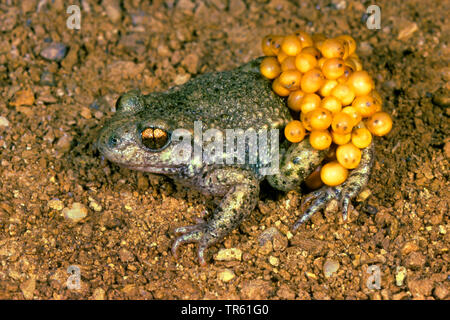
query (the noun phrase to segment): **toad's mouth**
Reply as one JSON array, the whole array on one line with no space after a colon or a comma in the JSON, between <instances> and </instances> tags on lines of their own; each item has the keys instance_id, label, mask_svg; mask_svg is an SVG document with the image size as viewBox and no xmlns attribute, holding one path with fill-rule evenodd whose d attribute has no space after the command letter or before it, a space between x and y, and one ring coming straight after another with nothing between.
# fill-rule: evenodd
<instances>
[{"instance_id":1,"label":"toad's mouth","mask_svg":"<svg viewBox=\"0 0 450 320\"><path fill-rule=\"evenodd\" d=\"M162 174L174 174L180 171L182 167L181 165L139 165L127 164L115 163L121 167L137 171L153 173Z\"/></svg>"},{"instance_id":2,"label":"toad's mouth","mask_svg":"<svg viewBox=\"0 0 450 320\"><path fill-rule=\"evenodd\" d=\"M108 148L103 144L99 144L98 149L100 153L106 160L119 166L127 169L145 172L164 174L173 174L179 172L183 166L178 164L166 163L158 163L157 161L145 160L131 152L129 153Z\"/></svg>"}]
</instances>

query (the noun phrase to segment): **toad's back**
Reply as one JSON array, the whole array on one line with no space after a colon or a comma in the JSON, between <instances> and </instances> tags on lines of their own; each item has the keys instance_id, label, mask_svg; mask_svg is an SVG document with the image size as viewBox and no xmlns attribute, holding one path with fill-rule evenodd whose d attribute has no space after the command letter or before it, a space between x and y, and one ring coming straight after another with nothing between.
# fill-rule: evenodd
<instances>
[{"instance_id":1,"label":"toad's back","mask_svg":"<svg viewBox=\"0 0 450 320\"><path fill-rule=\"evenodd\" d=\"M257 72L253 72L249 64L231 71L211 73L200 76L180 86L174 87L165 93L156 96L152 95L147 96L149 108L148 112L153 115L170 113L170 118L179 122L186 128L191 127L194 121L202 121L204 128L220 128L224 129L233 128L247 129L252 128L256 129L263 128L282 128L291 120L291 116L282 98L276 95L271 89L271 84Z\"/></svg>"}]
</instances>

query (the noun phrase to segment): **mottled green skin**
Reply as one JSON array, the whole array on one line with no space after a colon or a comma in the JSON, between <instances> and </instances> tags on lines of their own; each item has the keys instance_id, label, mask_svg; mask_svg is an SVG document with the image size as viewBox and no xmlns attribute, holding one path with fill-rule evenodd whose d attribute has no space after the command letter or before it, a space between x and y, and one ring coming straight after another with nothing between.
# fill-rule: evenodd
<instances>
[{"instance_id":1,"label":"mottled green skin","mask_svg":"<svg viewBox=\"0 0 450 320\"><path fill-rule=\"evenodd\" d=\"M174 243L172 250L175 255L180 244L197 241L199 262L205 264L205 250L222 239L240 224L256 205L259 193L259 182L265 178L261 173L259 163L255 165L243 164L205 164L200 161L191 161L187 164L178 165L173 162L174 142L157 151L148 150L141 141L140 132L147 127L157 127L169 132L182 127L193 133L194 121L202 120L204 132L209 128L226 129L264 129L275 128L282 129L292 119L283 99L272 92L270 82L260 75L259 70L260 58L231 71L205 74L194 79L183 85L172 88L166 92L142 95L135 91L123 95L118 102L116 113L101 131L97 144L100 151L108 160L128 168L143 171L164 174L183 184L197 189L206 194L221 198L221 201L209 219L193 226L179 228L175 231L182 234ZM267 177L270 184L279 190L286 191L299 188L300 184L322 161L326 152L314 150L306 139L300 143L289 145L287 150L280 146L280 173ZM349 202L367 182L370 172L372 157L372 147L364 149L361 165L351 173L346 183L335 188L323 188L313 194L317 199L307 210L305 214L294 227L295 228L332 199L336 198L344 202L344 216Z\"/></svg>"}]
</instances>

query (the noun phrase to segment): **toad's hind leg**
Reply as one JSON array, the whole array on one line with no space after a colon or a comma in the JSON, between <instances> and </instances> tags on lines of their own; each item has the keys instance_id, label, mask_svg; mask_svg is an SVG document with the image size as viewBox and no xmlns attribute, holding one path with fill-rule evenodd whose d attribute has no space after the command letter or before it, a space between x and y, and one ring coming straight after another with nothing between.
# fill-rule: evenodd
<instances>
[{"instance_id":1,"label":"toad's hind leg","mask_svg":"<svg viewBox=\"0 0 450 320\"><path fill-rule=\"evenodd\" d=\"M271 186L282 191L299 190L301 184L320 164L324 158L327 151L323 150L322 151L314 149L310 144L309 139L305 139L299 143L295 143L290 145L287 151L281 153L285 154L281 158L279 170L279 174L275 175L267 176L267 179ZM284 145L280 147L284 150Z\"/></svg>"},{"instance_id":2,"label":"toad's hind leg","mask_svg":"<svg viewBox=\"0 0 450 320\"><path fill-rule=\"evenodd\" d=\"M362 150L362 156L361 161L358 167L352 171L346 181L341 185L334 187L324 187L310 194L306 199L315 199L306 210L301 218L294 224L293 229L296 230L299 226L305 222L316 212L323 208L333 199L337 199L342 210L344 220L347 219L349 205L351 200L358 195L362 188L367 184L373 163L374 155L374 145L372 142L371 145Z\"/></svg>"}]
</instances>

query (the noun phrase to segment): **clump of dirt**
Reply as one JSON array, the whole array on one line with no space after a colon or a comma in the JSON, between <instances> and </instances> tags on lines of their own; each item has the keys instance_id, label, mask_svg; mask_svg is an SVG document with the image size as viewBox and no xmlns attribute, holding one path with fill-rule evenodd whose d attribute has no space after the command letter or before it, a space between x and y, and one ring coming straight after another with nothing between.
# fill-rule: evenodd
<instances>
[{"instance_id":1,"label":"clump of dirt","mask_svg":"<svg viewBox=\"0 0 450 320\"><path fill-rule=\"evenodd\" d=\"M0 5L0 299L360 299L449 299L449 193L448 172L450 152L449 125L449 38L448 3L432 1L378 1L381 11L381 29L368 29L366 8L372 3L353 0L301 2L283 0L133 1L73 1L81 10L81 29L68 29L65 1L9 0ZM256 209L242 226L209 252L224 259L214 260L204 269L197 264L194 245L182 246L178 262L170 254L174 228L190 223L212 205L197 193L176 186L167 178L121 169L101 159L94 146L95 137L104 120L112 113L117 97L129 89L140 88L144 93L163 90L206 72L230 69L261 55L260 38L269 33L285 34L298 29L332 36L344 33L352 34L359 44L358 52L384 98L384 108L394 117L394 129L387 136L376 140L376 160L368 188L371 194L367 200L355 203L348 222L344 222L333 204L293 234L289 230L298 217L302 194L264 191ZM79 287L70 282L69 266L76 266L81 276Z\"/></svg>"}]
</instances>

